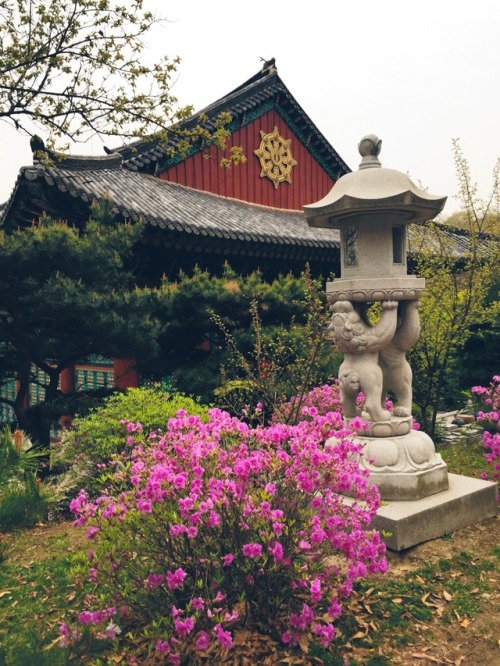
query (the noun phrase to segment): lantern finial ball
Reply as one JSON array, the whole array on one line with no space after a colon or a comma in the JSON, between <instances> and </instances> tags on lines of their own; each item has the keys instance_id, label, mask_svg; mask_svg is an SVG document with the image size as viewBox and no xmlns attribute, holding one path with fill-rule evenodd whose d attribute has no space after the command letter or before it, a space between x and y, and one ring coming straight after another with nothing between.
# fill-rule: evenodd
<instances>
[{"instance_id":1,"label":"lantern finial ball","mask_svg":"<svg viewBox=\"0 0 500 666\"><path fill-rule=\"evenodd\" d=\"M372 156L375 157L379 155L381 150L382 142L383 141L373 134L369 134L362 138L358 145L358 149L361 156L364 157Z\"/></svg>"}]
</instances>

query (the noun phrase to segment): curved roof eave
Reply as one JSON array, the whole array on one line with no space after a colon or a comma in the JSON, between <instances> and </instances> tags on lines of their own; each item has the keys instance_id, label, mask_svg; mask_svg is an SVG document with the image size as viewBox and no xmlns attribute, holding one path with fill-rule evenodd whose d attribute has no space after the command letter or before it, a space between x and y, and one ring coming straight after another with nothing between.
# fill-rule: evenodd
<instances>
[{"instance_id":1,"label":"curved roof eave","mask_svg":"<svg viewBox=\"0 0 500 666\"><path fill-rule=\"evenodd\" d=\"M57 167L37 165L23 168L19 176L16 191L24 181L32 183L39 181L49 197L68 196L79 199L85 205L94 200L107 196L112 200L117 210L126 219L139 219L158 228L197 235L207 235L221 239L255 243L277 244L292 247L336 249L339 242L338 233L330 230L310 229L303 212L270 208L201 191L159 179L150 175L117 167L117 163L106 166L102 163L95 163L93 158L73 158L71 162ZM10 200L12 206L15 200L14 192Z\"/></svg>"}]
</instances>

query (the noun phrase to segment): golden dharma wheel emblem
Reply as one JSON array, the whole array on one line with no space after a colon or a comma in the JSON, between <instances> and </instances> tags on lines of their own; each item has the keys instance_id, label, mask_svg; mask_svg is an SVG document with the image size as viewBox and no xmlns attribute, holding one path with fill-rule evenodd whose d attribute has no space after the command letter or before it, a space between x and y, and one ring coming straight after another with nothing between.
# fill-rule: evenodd
<instances>
[{"instance_id":1,"label":"golden dharma wheel emblem","mask_svg":"<svg viewBox=\"0 0 500 666\"><path fill-rule=\"evenodd\" d=\"M276 190L280 183L285 181L291 183L291 173L292 169L297 163L292 156L290 147L291 143L291 139L285 139L280 135L277 126L272 133L266 133L260 130L261 140L260 147L253 152L259 157L261 169L260 177L267 177L272 180Z\"/></svg>"}]
</instances>

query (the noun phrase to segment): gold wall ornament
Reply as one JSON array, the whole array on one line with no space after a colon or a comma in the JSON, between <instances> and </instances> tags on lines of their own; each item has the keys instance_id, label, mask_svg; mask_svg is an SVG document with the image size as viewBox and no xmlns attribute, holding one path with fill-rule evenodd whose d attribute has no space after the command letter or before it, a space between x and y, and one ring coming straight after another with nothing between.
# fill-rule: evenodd
<instances>
[{"instance_id":1,"label":"gold wall ornament","mask_svg":"<svg viewBox=\"0 0 500 666\"><path fill-rule=\"evenodd\" d=\"M291 139L285 139L280 135L277 126L272 133L266 133L260 130L261 140L260 147L253 153L259 157L261 169L260 177L267 177L272 180L276 190L280 183L285 181L291 184L291 172L293 167L297 165L297 161L292 157L290 145L291 145Z\"/></svg>"}]
</instances>

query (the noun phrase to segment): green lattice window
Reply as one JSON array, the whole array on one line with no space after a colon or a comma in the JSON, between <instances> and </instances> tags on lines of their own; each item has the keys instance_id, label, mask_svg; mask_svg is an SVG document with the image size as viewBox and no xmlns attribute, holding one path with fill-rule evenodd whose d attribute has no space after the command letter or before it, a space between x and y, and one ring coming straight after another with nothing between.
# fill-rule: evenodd
<instances>
[{"instance_id":1,"label":"green lattice window","mask_svg":"<svg viewBox=\"0 0 500 666\"><path fill-rule=\"evenodd\" d=\"M76 368L75 375L75 384L76 390L96 390L100 388L112 388L114 385L114 374L113 370L109 370L88 368Z\"/></svg>"}]
</instances>

